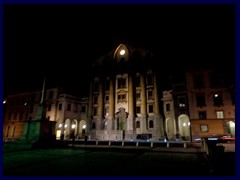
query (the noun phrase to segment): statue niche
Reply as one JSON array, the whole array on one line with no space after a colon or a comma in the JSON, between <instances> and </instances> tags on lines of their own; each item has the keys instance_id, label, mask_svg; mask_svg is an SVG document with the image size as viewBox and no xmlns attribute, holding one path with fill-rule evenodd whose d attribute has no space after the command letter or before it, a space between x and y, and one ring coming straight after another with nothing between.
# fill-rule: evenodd
<instances>
[{"instance_id":1,"label":"statue niche","mask_svg":"<svg viewBox=\"0 0 240 180\"><path fill-rule=\"evenodd\" d=\"M117 120L117 130L125 130L126 128L126 123L128 115L127 111L126 113L125 110L125 109L121 107L120 109L119 107L119 110L116 114L115 116Z\"/></svg>"}]
</instances>

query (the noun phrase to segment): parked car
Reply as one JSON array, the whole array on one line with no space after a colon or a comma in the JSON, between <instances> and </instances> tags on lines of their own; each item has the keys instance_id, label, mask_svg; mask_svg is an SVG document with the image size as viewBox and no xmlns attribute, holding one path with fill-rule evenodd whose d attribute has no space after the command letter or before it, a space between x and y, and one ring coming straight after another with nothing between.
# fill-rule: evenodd
<instances>
[{"instance_id":1,"label":"parked car","mask_svg":"<svg viewBox=\"0 0 240 180\"><path fill-rule=\"evenodd\" d=\"M222 136L218 138L219 142L224 142L222 143L226 142L224 143L229 142L227 143L235 141L235 137L230 135L226 135Z\"/></svg>"}]
</instances>

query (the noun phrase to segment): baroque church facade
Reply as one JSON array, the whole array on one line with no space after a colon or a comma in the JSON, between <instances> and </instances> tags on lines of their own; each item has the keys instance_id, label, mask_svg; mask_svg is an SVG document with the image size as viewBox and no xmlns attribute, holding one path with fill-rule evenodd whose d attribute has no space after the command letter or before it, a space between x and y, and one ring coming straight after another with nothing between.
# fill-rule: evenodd
<instances>
[{"instance_id":1,"label":"baroque church facade","mask_svg":"<svg viewBox=\"0 0 240 180\"><path fill-rule=\"evenodd\" d=\"M153 64L150 62L154 60L152 53L144 49L140 49L134 48L126 44L120 44L106 55L96 60L92 67L88 110L87 133L89 135L89 139L108 140L128 140L140 138L150 138L154 140L164 139L163 119L160 113L159 107L158 86L159 86L158 81Z\"/></svg>"}]
</instances>

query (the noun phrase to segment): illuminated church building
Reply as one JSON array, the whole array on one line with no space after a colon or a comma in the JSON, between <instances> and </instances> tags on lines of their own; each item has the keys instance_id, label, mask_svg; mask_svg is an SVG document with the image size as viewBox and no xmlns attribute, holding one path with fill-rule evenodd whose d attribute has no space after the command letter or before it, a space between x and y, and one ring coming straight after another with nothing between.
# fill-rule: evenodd
<instances>
[{"instance_id":1,"label":"illuminated church building","mask_svg":"<svg viewBox=\"0 0 240 180\"><path fill-rule=\"evenodd\" d=\"M154 71L154 67L153 63L154 59L152 53L144 49L137 49L125 44L120 44L113 50L106 55L96 60L91 69L91 77L88 111L87 129L86 131L89 139L107 140L129 140L139 138L149 138L157 140L164 138L164 134L163 119L159 110L159 97L157 77Z\"/></svg>"}]
</instances>

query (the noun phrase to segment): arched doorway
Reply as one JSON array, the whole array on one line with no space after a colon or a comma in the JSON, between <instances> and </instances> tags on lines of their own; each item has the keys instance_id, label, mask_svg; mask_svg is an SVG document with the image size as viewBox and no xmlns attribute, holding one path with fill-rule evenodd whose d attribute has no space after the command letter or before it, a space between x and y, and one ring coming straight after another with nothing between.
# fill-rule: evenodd
<instances>
[{"instance_id":1,"label":"arched doorway","mask_svg":"<svg viewBox=\"0 0 240 180\"><path fill-rule=\"evenodd\" d=\"M61 131L62 133L63 123L59 120L58 120L55 126L56 132L56 139L60 140L61 138L61 133L62 135Z\"/></svg>"},{"instance_id":2,"label":"arched doorway","mask_svg":"<svg viewBox=\"0 0 240 180\"><path fill-rule=\"evenodd\" d=\"M86 120L80 120L79 125L79 133L78 131L79 135L79 138L84 138L86 134L87 123Z\"/></svg>"},{"instance_id":3,"label":"arched doorway","mask_svg":"<svg viewBox=\"0 0 240 180\"><path fill-rule=\"evenodd\" d=\"M230 134L230 135L235 137L235 123L236 122L231 121L227 122L227 133Z\"/></svg>"},{"instance_id":4,"label":"arched doorway","mask_svg":"<svg viewBox=\"0 0 240 180\"><path fill-rule=\"evenodd\" d=\"M72 135L74 135L75 138L77 135L77 131L78 123L76 119L74 119L71 124L71 131Z\"/></svg>"},{"instance_id":5,"label":"arched doorway","mask_svg":"<svg viewBox=\"0 0 240 180\"><path fill-rule=\"evenodd\" d=\"M64 139L69 139L70 138L71 128L71 123L70 119L66 119L64 125Z\"/></svg>"},{"instance_id":6,"label":"arched doorway","mask_svg":"<svg viewBox=\"0 0 240 180\"><path fill-rule=\"evenodd\" d=\"M189 141L190 139L190 124L189 117L186 115L180 115L178 118L179 132L181 139L184 140Z\"/></svg>"}]
</instances>

